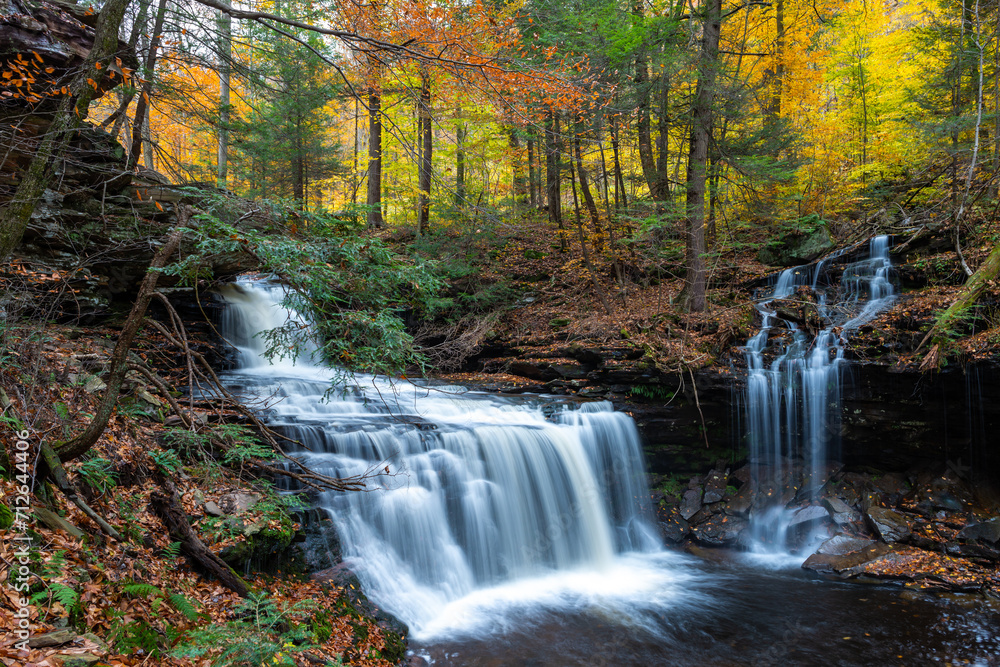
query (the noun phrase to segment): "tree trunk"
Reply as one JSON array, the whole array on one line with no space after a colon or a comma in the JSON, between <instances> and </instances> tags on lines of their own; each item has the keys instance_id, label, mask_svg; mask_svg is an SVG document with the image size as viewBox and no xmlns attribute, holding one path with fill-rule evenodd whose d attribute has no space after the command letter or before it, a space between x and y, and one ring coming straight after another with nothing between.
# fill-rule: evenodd
<instances>
[{"instance_id":1,"label":"tree trunk","mask_svg":"<svg viewBox=\"0 0 1000 667\"><path fill-rule=\"evenodd\" d=\"M721 0L710 0L706 8L698 70L698 82L692 112L692 124L688 166L687 189L687 233L685 290L687 307L692 311L700 312L706 309L706 277L704 257L706 250L705 224L706 220L705 200L709 146L711 138L716 68L718 60L722 7Z\"/></svg>"},{"instance_id":2,"label":"tree trunk","mask_svg":"<svg viewBox=\"0 0 1000 667\"><path fill-rule=\"evenodd\" d=\"M93 46L69 85L70 94L63 97L50 125L8 205L0 213L0 261L5 260L19 243L37 203L52 177L55 162L62 155L88 111L89 105L96 95L95 87L88 82L101 80L118 48L118 31L131 0L108 0L98 15Z\"/></svg>"},{"instance_id":3,"label":"tree trunk","mask_svg":"<svg viewBox=\"0 0 1000 667\"><path fill-rule=\"evenodd\" d=\"M527 200L528 196L524 165L522 159L520 139L514 127L508 127L509 145L513 156L512 173L512 197L514 204L516 210L522 210Z\"/></svg>"},{"instance_id":4,"label":"tree trunk","mask_svg":"<svg viewBox=\"0 0 1000 667\"><path fill-rule=\"evenodd\" d=\"M133 306L118 337L110 361L110 372L106 381L107 387L95 414L84 431L68 441L57 444L54 448L60 459L65 462L77 458L87 452L103 433L117 402L121 386L125 378L129 351L133 340L143 323L144 315L159 278L161 269L178 248L190 215L185 208L178 205L178 220L176 226L164 244L153 257Z\"/></svg>"},{"instance_id":5,"label":"tree trunk","mask_svg":"<svg viewBox=\"0 0 1000 667\"><path fill-rule=\"evenodd\" d=\"M641 167L652 199L659 200L660 196L656 167L652 146L650 100L651 94L648 67L648 57L645 45L640 45L636 52L634 81L636 88L637 101L636 106L636 113L638 148ZM640 0L634 0L632 12L640 23L644 21L643 5Z\"/></svg>"},{"instance_id":6,"label":"tree trunk","mask_svg":"<svg viewBox=\"0 0 1000 667\"><path fill-rule=\"evenodd\" d=\"M219 101L219 107L217 165L217 188L226 189L228 176L228 152L230 116L230 94L232 50L231 29L231 18L227 13L219 12L217 18L219 29L218 47L220 52L219 75L220 90Z\"/></svg>"},{"instance_id":7,"label":"tree trunk","mask_svg":"<svg viewBox=\"0 0 1000 667\"><path fill-rule=\"evenodd\" d=\"M367 223L369 228L380 228L384 227L381 198L382 192L382 140L381 101L380 92L374 84L369 90L369 144L368 148L369 156L367 198L366 202L368 206Z\"/></svg>"},{"instance_id":8,"label":"tree trunk","mask_svg":"<svg viewBox=\"0 0 1000 667\"><path fill-rule=\"evenodd\" d=\"M461 119L461 109L458 110L459 119L456 131L456 188L455 193L457 206L462 206L465 204L466 192L466 161L465 144L467 136L467 126Z\"/></svg>"},{"instance_id":9,"label":"tree trunk","mask_svg":"<svg viewBox=\"0 0 1000 667\"><path fill-rule=\"evenodd\" d=\"M557 119L550 109L546 114L545 126L546 136L546 155L547 161L546 178L549 220L557 225L560 248L560 252L566 253L567 247L561 210L560 173L560 150L558 140L558 128Z\"/></svg>"},{"instance_id":10,"label":"tree trunk","mask_svg":"<svg viewBox=\"0 0 1000 667\"><path fill-rule=\"evenodd\" d=\"M429 220L431 179L433 142L431 107L431 91L429 74L423 71L421 79L421 90L418 108L418 124L420 128L421 146L418 174L418 203L417 236L426 233Z\"/></svg>"},{"instance_id":11,"label":"tree trunk","mask_svg":"<svg viewBox=\"0 0 1000 667\"><path fill-rule=\"evenodd\" d=\"M573 161L570 159L570 174L576 223L578 232L578 236L585 266L588 272L595 291L607 315L614 314L603 288L598 279L596 271L592 263L586 241L577 192ZM574 143L577 156L579 156L579 144L577 140ZM577 167L581 164L577 157Z\"/></svg>"},{"instance_id":12,"label":"tree trunk","mask_svg":"<svg viewBox=\"0 0 1000 667\"><path fill-rule=\"evenodd\" d=\"M137 101L132 133L132 140L127 163L127 169L134 169L138 164L143 149L143 140L147 133L149 105L149 96L152 92L152 86L159 45L166 11L166 0L160 0L158 5L148 51L144 67L144 79L141 91Z\"/></svg>"},{"instance_id":13,"label":"tree trunk","mask_svg":"<svg viewBox=\"0 0 1000 667\"><path fill-rule=\"evenodd\" d=\"M616 121L612 118L610 125L611 129L611 141L613 156L614 172L615 194L615 210L621 210L627 208L628 204L624 183L623 174L620 159L618 127Z\"/></svg>"},{"instance_id":14,"label":"tree trunk","mask_svg":"<svg viewBox=\"0 0 1000 667\"><path fill-rule=\"evenodd\" d=\"M586 207L590 216L594 229L595 234L594 243L595 251L600 252L603 248L603 238L604 232L601 224L599 212L590 188L588 173L583 164L582 157L582 152L579 139L579 135L576 135L574 143L574 148L576 164L576 170L579 176L580 186Z\"/></svg>"}]
</instances>

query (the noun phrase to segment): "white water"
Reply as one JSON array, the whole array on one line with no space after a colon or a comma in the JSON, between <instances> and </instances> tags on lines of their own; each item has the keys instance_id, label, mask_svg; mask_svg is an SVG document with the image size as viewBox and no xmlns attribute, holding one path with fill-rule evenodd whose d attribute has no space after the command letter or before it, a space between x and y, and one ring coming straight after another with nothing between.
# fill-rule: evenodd
<instances>
[{"instance_id":1,"label":"white water","mask_svg":"<svg viewBox=\"0 0 1000 667\"><path fill-rule=\"evenodd\" d=\"M869 241L868 258L846 265L839 285L825 286L826 273L840 253L816 264L788 269L780 274L773 289L755 304L762 317L762 329L748 341L745 350L748 372L745 402L747 431L755 476L754 483L771 502L758 505L751 519L751 543L754 551L776 555L775 563L787 565L789 511L784 506L795 497L811 496L826 479L826 469L838 441L844 347L849 332L867 323L893 303L896 294L889 279L890 267L888 236L878 236ZM778 320L771 303L778 299L806 298L803 290L814 295L819 313L826 324L814 337L799 329L795 323ZM770 340L775 328L786 327L789 332L779 341ZM770 361L765 356L770 344L776 348ZM786 488L790 479L795 481L795 488Z\"/></svg>"},{"instance_id":2,"label":"white water","mask_svg":"<svg viewBox=\"0 0 1000 667\"><path fill-rule=\"evenodd\" d=\"M316 365L309 354L269 364L259 332L302 319L280 306L282 288L264 283L239 283L224 292L223 334L238 347L240 368L226 376L233 388L269 400L269 424L309 448L295 453L310 467L333 476L373 475L368 492L324 493L318 503L329 511L340 536L346 562L354 569L371 599L410 625L411 636L420 640L500 630L555 609L582 609L632 626L654 628L659 614L682 598L694 607L693 574L684 557L663 552L654 526L637 430L631 419L605 403L572 404L540 399L516 401L451 387L429 387L360 375L340 392L328 393L333 370Z\"/></svg>"}]
</instances>

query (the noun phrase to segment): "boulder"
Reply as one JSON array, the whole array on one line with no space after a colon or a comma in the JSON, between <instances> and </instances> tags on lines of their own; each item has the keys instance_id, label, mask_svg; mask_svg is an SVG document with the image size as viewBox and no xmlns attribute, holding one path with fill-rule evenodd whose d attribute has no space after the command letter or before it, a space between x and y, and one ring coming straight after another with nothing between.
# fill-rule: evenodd
<instances>
[{"instance_id":1,"label":"boulder","mask_svg":"<svg viewBox=\"0 0 1000 667\"><path fill-rule=\"evenodd\" d=\"M904 540L910 536L912 531L905 516L892 510L878 506L872 506L866 511L865 515L870 528L885 542L889 543Z\"/></svg>"},{"instance_id":2,"label":"boulder","mask_svg":"<svg viewBox=\"0 0 1000 667\"><path fill-rule=\"evenodd\" d=\"M803 568L821 573L834 574L844 577L854 576L860 573L864 565L889 553L891 547L887 544L869 540L842 535L836 535L823 543L803 564Z\"/></svg>"},{"instance_id":3,"label":"boulder","mask_svg":"<svg viewBox=\"0 0 1000 667\"><path fill-rule=\"evenodd\" d=\"M253 508L259 500L260 496L255 494L237 493L225 494L219 501L218 505L226 515L236 515L241 514Z\"/></svg>"},{"instance_id":4,"label":"boulder","mask_svg":"<svg viewBox=\"0 0 1000 667\"><path fill-rule=\"evenodd\" d=\"M69 629L61 629L54 631L32 636L29 640L28 645L32 648L44 648L58 646L73 642L78 639L77 633Z\"/></svg>"},{"instance_id":5,"label":"boulder","mask_svg":"<svg viewBox=\"0 0 1000 667\"><path fill-rule=\"evenodd\" d=\"M968 525L961 529L957 536L959 539L973 541L984 542L993 545L1000 543L1000 517L996 517L987 521L975 524Z\"/></svg>"},{"instance_id":6,"label":"boulder","mask_svg":"<svg viewBox=\"0 0 1000 667\"><path fill-rule=\"evenodd\" d=\"M207 515L215 517L219 517L224 516L225 512L220 508L218 504L213 501L209 501L204 504L204 510Z\"/></svg>"},{"instance_id":7,"label":"boulder","mask_svg":"<svg viewBox=\"0 0 1000 667\"><path fill-rule=\"evenodd\" d=\"M659 523L664 539L675 544L681 542L688 534L690 530L690 525L681 515L677 507L673 507L665 520Z\"/></svg>"},{"instance_id":8,"label":"boulder","mask_svg":"<svg viewBox=\"0 0 1000 667\"><path fill-rule=\"evenodd\" d=\"M742 517L722 515L714 515L705 522L691 529L695 539L701 543L713 546L723 546L735 543L749 524L748 520Z\"/></svg>"},{"instance_id":9,"label":"boulder","mask_svg":"<svg viewBox=\"0 0 1000 667\"><path fill-rule=\"evenodd\" d=\"M699 488L689 488L684 492L680 508L680 513L682 518L689 520L702 509L702 504L701 499L702 493Z\"/></svg>"},{"instance_id":10,"label":"boulder","mask_svg":"<svg viewBox=\"0 0 1000 667\"><path fill-rule=\"evenodd\" d=\"M728 514L747 518L754 501L755 492L751 484L745 484L727 503L724 511Z\"/></svg>"},{"instance_id":11,"label":"boulder","mask_svg":"<svg viewBox=\"0 0 1000 667\"><path fill-rule=\"evenodd\" d=\"M848 524L855 523L861 520L861 514L855 510L841 499L836 497L827 497L822 500L823 505L829 513L831 519L838 525L842 526Z\"/></svg>"},{"instance_id":12,"label":"boulder","mask_svg":"<svg viewBox=\"0 0 1000 667\"><path fill-rule=\"evenodd\" d=\"M829 514L825 508L815 505L809 505L796 510L793 514L787 527L791 528L804 529L818 524L829 519Z\"/></svg>"},{"instance_id":13,"label":"boulder","mask_svg":"<svg viewBox=\"0 0 1000 667\"><path fill-rule=\"evenodd\" d=\"M727 476L725 472L717 470L712 470L707 476L704 483L704 493L702 501L707 504L721 501L725 497L727 482Z\"/></svg>"},{"instance_id":14,"label":"boulder","mask_svg":"<svg viewBox=\"0 0 1000 667\"><path fill-rule=\"evenodd\" d=\"M834 249L836 245L825 225L821 224L810 231L804 230L794 230L778 237L776 240L762 247L758 253L758 258L762 263L774 266L796 266L809 263Z\"/></svg>"}]
</instances>

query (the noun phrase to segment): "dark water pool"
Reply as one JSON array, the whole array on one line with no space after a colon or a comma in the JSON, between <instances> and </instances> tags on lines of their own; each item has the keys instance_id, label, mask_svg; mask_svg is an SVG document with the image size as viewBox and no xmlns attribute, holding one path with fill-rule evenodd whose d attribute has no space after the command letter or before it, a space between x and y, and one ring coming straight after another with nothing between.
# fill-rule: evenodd
<instances>
[{"instance_id":1,"label":"dark water pool","mask_svg":"<svg viewBox=\"0 0 1000 667\"><path fill-rule=\"evenodd\" d=\"M482 636L411 642L414 652L435 665L553 667L586 666L699 665L711 666L748 665L1000 665L1000 605L972 596L935 597L896 586L851 584L817 579L797 569L763 570L735 560L721 563L691 562L683 564L697 572L694 594L658 610L639 625L609 615L606 609L565 607L554 609L526 608L503 628Z\"/></svg>"}]
</instances>

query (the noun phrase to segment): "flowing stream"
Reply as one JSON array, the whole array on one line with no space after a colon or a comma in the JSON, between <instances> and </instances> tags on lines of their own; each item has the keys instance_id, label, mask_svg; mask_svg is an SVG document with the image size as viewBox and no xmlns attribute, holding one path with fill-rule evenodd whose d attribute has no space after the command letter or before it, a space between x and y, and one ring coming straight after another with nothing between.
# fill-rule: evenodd
<instances>
[{"instance_id":1,"label":"flowing stream","mask_svg":"<svg viewBox=\"0 0 1000 667\"><path fill-rule=\"evenodd\" d=\"M357 573L369 598L408 624L412 649L436 665L652 665L901 664L896 657L977 660L996 651L996 612L922 600L901 600L896 590L884 587L863 588L817 581L797 571L760 572L737 560L711 563L663 549L649 502L639 438L633 420L605 403L575 403L551 397L498 397L449 386L422 385L370 376L341 377L331 392L334 371L317 363L309 347L297 359L267 360L262 332L302 318L280 307L282 288L265 282L239 282L224 289L223 334L238 348L238 367L222 376L231 389L258 401L269 424L307 446L294 454L315 469L334 476L368 475L370 491L323 494L317 503L329 512L339 534L345 562ZM807 360L802 347L787 358Z\"/></svg>"},{"instance_id":2,"label":"flowing stream","mask_svg":"<svg viewBox=\"0 0 1000 667\"><path fill-rule=\"evenodd\" d=\"M840 281L830 278L831 269L838 266L839 253L815 264L787 269L778 276L773 286L757 296L756 307L762 318L761 330L746 343L745 354L748 370L745 403L746 425L756 484L767 487L776 503L755 513L751 520L752 548L757 551L781 553L789 547L787 530L792 514L783 507L789 496L781 489L793 479L797 495L813 494L824 481L829 459L837 455L845 342L851 331L868 322L892 304L896 296L890 277L889 237L877 236L870 241L866 257L844 265ZM775 342L775 330L782 334Z\"/></svg>"}]
</instances>

